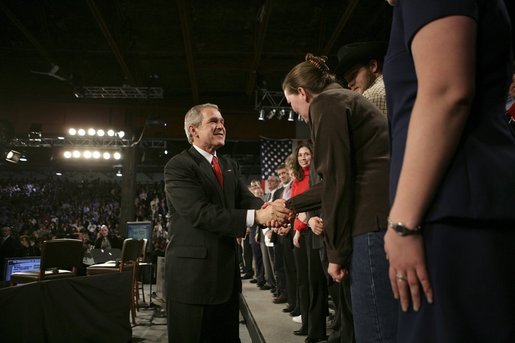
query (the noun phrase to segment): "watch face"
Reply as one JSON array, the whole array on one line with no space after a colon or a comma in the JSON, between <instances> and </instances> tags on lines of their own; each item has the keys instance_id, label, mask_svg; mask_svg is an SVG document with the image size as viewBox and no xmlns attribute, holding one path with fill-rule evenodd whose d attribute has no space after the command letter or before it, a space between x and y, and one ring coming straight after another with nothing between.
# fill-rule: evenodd
<instances>
[{"instance_id":1,"label":"watch face","mask_svg":"<svg viewBox=\"0 0 515 343\"><path fill-rule=\"evenodd\" d=\"M393 228L397 234L401 235L399 236L404 236L408 234L406 231L405 227L402 226L397 224L398 225L394 225Z\"/></svg>"},{"instance_id":2,"label":"watch face","mask_svg":"<svg viewBox=\"0 0 515 343\"><path fill-rule=\"evenodd\" d=\"M420 230L420 227L418 227L414 229L409 229L405 227L406 226L400 224L396 224L393 228L400 236L405 236L418 234Z\"/></svg>"},{"instance_id":3,"label":"watch face","mask_svg":"<svg viewBox=\"0 0 515 343\"><path fill-rule=\"evenodd\" d=\"M404 227L400 226L402 227L398 227L398 231L397 231L401 236L405 236L410 234L408 230Z\"/></svg>"},{"instance_id":4,"label":"watch face","mask_svg":"<svg viewBox=\"0 0 515 343\"><path fill-rule=\"evenodd\" d=\"M392 228L398 235L403 236L413 235L420 234L421 232L421 227L420 225L412 229L407 228L407 227L400 222L396 223L391 223L393 222L388 221L388 226Z\"/></svg>"}]
</instances>

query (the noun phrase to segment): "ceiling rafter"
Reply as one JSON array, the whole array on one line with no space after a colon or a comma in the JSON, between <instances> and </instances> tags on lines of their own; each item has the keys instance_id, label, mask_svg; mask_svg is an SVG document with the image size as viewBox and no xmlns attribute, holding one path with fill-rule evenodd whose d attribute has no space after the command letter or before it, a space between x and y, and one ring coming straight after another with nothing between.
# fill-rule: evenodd
<instances>
[{"instance_id":1,"label":"ceiling rafter","mask_svg":"<svg viewBox=\"0 0 515 343\"><path fill-rule=\"evenodd\" d=\"M121 68L125 78L127 80L132 84L134 84L135 80L127 65L127 64L122 54L107 25L94 0L87 0L88 5L93 15L114 55L118 63Z\"/></svg>"},{"instance_id":2,"label":"ceiling rafter","mask_svg":"<svg viewBox=\"0 0 515 343\"><path fill-rule=\"evenodd\" d=\"M267 30L270 17L271 13L271 0L265 0L262 6L259 11L260 11L258 18L258 30L254 46L255 50L252 61L250 67L250 72L246 88L246 95L250 96L253 94L255 86L257 74L257 69L258 69L263 51L264 41Z\"/></svg>"},{"instance_id":3,"label":"ceiling rafter","mask_svg":"<svg viewBox=\"0 0 515 343\"><path fill-rule=\"evenodd\" d=\"M344 12L341 17L331 37L328 41L323 49L322 48L321 55L328 56L332 50L334 45L341 33L343 29L351 17L356 7L360 0L350 0L350 1Z\"/></svg>"},{"instance_id":4,"label":"ceiling rafter","mask_svg":"<svg viewBox=\"0 0 515 343\"><path fill-rule=\"evenodd\" d=\"M192 92L192 96L194 103L199 103L199 93L197 77L196 71L193 59L193 53L191 32L190 27L190 18L186 9L186 4L190 2L186 0L177 0L177 4L183 39L186 59L188 71L191 87Z\"/></svg>"},{"instance_id":5,"label":"ceiling rafter","mask_svg":"<svg viewBox=\"0 0 515 343\"><path fill-rule=\"evenodd\" d=\"M43 46L31 33L18 19L5 5L3 2L0 2L0 7L5 14L11 21L22 33L25 37L36 49L43 58L52 65L57 65L56 61L47 50Z\"/></svg>"}]
</instances>

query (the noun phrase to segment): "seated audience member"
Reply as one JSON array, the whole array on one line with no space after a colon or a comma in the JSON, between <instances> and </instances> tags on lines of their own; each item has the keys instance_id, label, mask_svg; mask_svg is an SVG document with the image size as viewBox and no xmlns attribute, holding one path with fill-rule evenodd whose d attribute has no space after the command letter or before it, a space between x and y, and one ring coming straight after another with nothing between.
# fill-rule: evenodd
<instances>
[{"instance_id":1,"label":"seated audience member","mask_svg":"<svg viewBox=\"0 0 515 343\"><path fill-rule=\"evenodd\" d=\"M109 229L106 225L102 225L98 233L97 234L97 238L95 242L95 248L98 249L111 249L112 245L109 236L108 238L109 233Z\"/></svg>"},{"instance_id":2,"label":"seated audience member","mask_svg":"<svg viewBox=\"0 0 515 343\"><path fill-rule=\"evenodd\" d=\"M40 256L41 252L39 248L34 239L32 241L30 237L26 235L23 235L19 237L19 241L21 245L21 256Z\"/></svg>"}]
</instances>

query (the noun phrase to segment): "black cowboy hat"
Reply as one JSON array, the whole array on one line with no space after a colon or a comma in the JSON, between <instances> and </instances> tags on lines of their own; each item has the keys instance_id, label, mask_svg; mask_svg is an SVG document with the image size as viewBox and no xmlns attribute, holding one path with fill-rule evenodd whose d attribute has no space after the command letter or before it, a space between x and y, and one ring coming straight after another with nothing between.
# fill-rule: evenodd
<instances>
[{"instance_id":1,"label":"black cowboy hat","mask_svg":"<svg viewBox=\"0 0 515 343\"><path fill-rule=\"evenodd\" d=\"M338 65L335 70L335 74L342 74L344 73L354 66L360 63L366 63L371 59L375 59L382 62L388 46L387 42L379 41L371 41L369 42L361 42L351 43L343 46L337 51Z\"/></svg>"}]
</instances>

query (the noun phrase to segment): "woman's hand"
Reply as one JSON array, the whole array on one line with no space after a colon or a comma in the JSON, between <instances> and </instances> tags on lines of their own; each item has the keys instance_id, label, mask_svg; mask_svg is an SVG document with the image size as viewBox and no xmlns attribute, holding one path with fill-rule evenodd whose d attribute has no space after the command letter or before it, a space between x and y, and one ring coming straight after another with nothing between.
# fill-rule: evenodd
<instances>
[{"instance_id":1,"label":"woman's hand","mask_svg":"<svg viewBox=\"0 0 515 343\"><path fill-rule=\"evenodd\" d=\"M431 284L427 273L422 235L400 236L391 229L388 229L384 237L386 254L390 264L389 271L389 276L393 293L395 299L400 299L402 310L406 312L408 309L411 301L414 310L419 311L421 304L421 292L424 293L428 302L432 304L433 298Z\"/></svg>"},{"instance_id":2,"label":"woman's hand","mask_svg":"<svg viewBox=\"0 0 515 343\"><path fill-rule=\"evenodd\" d=\"M293 243L295 247L300 248L300 238L301 234L300 231L295 231L295 234L293 238Z\"/></svg>"},{"instance_id":3,"label":"woman's hand","mask_svg":"<svg viewBox=\"0 0 515 343\"><path fill-rule=\"evenodd\" d=\"M349 273L347 269L342 268L339 264L333 263L329 263L328 268L328 274L332 277L333 281L340 283Z\"/></svg>"},{"instance_id":4,"label":"woman's hand","mask_svg":"<svg viewBox=\"0 0 515 343\"><path fill-rule=\"evenodd\" d=\"M287 226L279 227L277 230L278 235L283 236L285 236L291 229L291 225L289 224L285 225Z\"/></svg>"},{"instance_id":5,"label":"woman's hand","mask_svg":"<svg viewBox=\"0 0 515 343\"><path fill-rule=\"evenodd\" d=\"M316 217L311 217L308 222L308 225L312 231L315 235L321 235L323 232L323 221L321 217L315 216Z\"/></svg>"}]
</instances>

